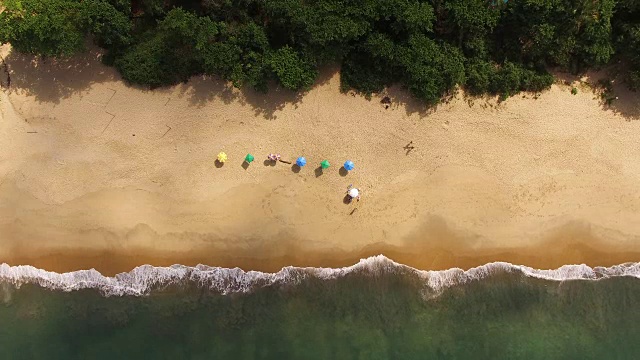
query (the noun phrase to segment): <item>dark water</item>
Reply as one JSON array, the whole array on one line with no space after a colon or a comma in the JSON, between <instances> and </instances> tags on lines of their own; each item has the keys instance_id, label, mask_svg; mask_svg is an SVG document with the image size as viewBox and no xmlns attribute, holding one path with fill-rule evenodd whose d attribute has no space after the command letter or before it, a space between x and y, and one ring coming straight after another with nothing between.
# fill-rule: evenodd
<instances>
[{"instance_id":1,"label":"dark water","mask_svg":"<svg viewBox=\"0 0 640 360\"><path fill-rule=\"evenodd\" d=\"M484 279L449 288L437 297L430 298L421 281L414 273L382 273L375 274L353 273L333 280L307 279L296 285L278 285L259 289L249 294L218 295L193 283L153 292L148 296L105 297L95 290L68 292L48 290L35 285L23 285L19 290L7 284L0 285L0 359L640 359L640 279L621 277L592 281L579 280L560 282L530 278L516 272L496 274Z\"/></svg>"}]
</instances>

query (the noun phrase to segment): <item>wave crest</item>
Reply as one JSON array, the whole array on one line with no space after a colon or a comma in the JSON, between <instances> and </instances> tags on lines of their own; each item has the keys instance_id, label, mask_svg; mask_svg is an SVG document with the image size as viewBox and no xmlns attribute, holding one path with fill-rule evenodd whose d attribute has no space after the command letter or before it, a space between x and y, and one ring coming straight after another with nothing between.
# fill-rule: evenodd
<instances>
[{"instance_id":1,"label":"wave crest","mask_svg":"<svg viewBox=\"0 0 640 360\"><path fill-rule=\"evenodd\" d=\"M97 289L106 296L142 296L171 285L194 283L222 294L246 293L259 288L281 284L298 284L305 279L312 277L329 280L339 278L351 273L375 274L405 272L412 273L421 278L430 290L439 293L446 288L489 277L493 275L508 272L518 272L527 276L555 281L576 280L597 280L605 278L624 276L640 278L640 263L628 263L607 267L590 267L586 265L566 265L554 270L540 270L504 262L495 262L466 270L455 268L439 271L431 271L419 270L393 261L381 255L360 260L356 265L340 268L286 267L275 273L267 273L256 271L244 271L238 268L224 268L199 265L192 267L180 265L173 265L169 267L140 266L127 273L120 273L113 277L106 277L94 269L62 273L50 272L30 266L10 266L4 262L0 267L0 281L19 287L24 284L36 284L53 290L70 291L85 289Z\"/></svg>"}]
</instances>

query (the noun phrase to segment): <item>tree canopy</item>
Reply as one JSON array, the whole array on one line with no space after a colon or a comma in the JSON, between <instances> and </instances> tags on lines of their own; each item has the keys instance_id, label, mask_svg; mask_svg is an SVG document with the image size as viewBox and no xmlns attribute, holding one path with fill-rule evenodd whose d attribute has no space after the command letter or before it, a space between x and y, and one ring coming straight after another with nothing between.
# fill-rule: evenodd
<instances>
[{"instance_id":1,"label":"tree canopy","mask_svg":"<svg viewBox=\"0 0 640 360\"><path fill-rule=\"evenodd\" d=\"M575 72L606 65L613 59L624 59L629 65L629 85L640 89L640 2L636 0L318 0L143 0L132 2L125 0L4 0L5 9L0 15L0 42L9 42L17 51L50 57L69 56L82 50L89 38L107 50L105 58L119 70L125 80L135 84L157 87L178 83L198 74L215 75L232 82L237 87L248 86L265 92L272 81L290 90L309 89L315 81L319 66L329 63L340 63L342 87L370 94L397 82L430 105L463 86L472 94L499 94L506 97L521 91L541 91L554 81L548 70L553 67Z\"/></svg>"}]
</instances>

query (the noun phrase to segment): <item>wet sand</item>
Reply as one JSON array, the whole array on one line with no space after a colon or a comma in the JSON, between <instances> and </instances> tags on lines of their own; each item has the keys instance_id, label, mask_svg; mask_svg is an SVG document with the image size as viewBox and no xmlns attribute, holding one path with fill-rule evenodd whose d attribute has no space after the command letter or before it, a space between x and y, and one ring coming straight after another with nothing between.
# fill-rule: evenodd
<instances>
[{"instance_id":1,"label":"wet sand","mask_svg":"<svg viewBox=\"0 0 640 360\"><path fill-rule=\"evenodd\" d=\"M272 271L288 265L333 267L354 264L359 258L381 253L397 261L422 269L468 268L496 260L549 269L574 262L605 266L640 259L640 130L638 96L618 88L619 101L607 109L584 83L576 96L563 84L539 95L529 94L498 103L493 99L466 99L462 95L429 111L400 89L388 90L393 106L386 110L375 96L371 100L339 92L339 73L326 68L314 89L303 95L274 89L266 95L235 90L219 80L198 78L174 87L150 91L123 84L114 70L100 64L98 51L63 61L38 61L3 48L1 52L11 77L11 86L2 88L0 104L0 261L11 265L28 264L55 271L95 268L107 275L128 270L138 265L203 264ZM301 169L263 162L269 152L279 152L288 162L304 155L310 164ZM346 205L342 199L349 183L361 189L363 201ZM229 161L220 168L213 162L219 150L229 154ZM339 168L346 159L354 160L357 169L347 174ZM321 174L316 167L327 158L333 165ZM246 167L241 161L251 152L257 160Z\"/></svg>"}]
</instances>

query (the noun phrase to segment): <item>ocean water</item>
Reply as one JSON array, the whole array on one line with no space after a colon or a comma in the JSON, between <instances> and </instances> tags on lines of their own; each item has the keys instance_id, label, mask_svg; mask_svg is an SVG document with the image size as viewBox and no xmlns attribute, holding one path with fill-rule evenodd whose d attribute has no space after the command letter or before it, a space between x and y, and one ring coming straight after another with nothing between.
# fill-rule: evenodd
<instances>
[{"instance_id":1,"label":"ocean water","mask_svg":"<svg viewBox=\"0 0 640 360\"><path fill-rule=\"evenodd\" d=\"M419 271L378 256L343 269L287 268L275 274L198 266L194 268L179 266L167 268L141 267L113 278L107 278L92 270L60 275L28 267L0 266L0 359L640 359L640 263L626 264L608 268L590 268L586 266L567 266L551 271L540 271L504 263L494 263L466 271L455 269L438 272Z\"/></svg>"}]
</instances>

